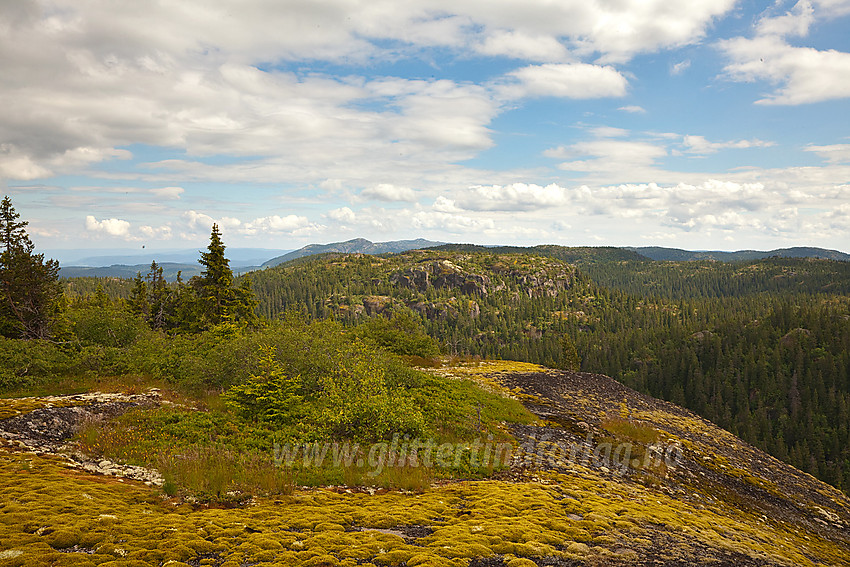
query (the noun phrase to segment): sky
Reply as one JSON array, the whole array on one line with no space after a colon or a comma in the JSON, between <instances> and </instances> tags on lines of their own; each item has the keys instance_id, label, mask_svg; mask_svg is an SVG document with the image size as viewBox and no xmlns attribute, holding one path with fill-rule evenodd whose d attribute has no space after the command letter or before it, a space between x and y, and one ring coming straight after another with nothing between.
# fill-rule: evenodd
<instances>
[{"instance_id":1,"label":"sky","mask_svg":"<svg viewBox=\"0 0 850 567\"><path fill-rule=\"evenodd\" d=\"M161 0L117 2L113 0L0 0L0 193L11 197L38 249L176 249L208 243L211 224L218 223L228 247L290 248L362 237L375 241L418 238L487 244L633 245L726 250L813 246L850 250L850 0L802 0L795 2L628 0Z\"/></svg>"}]
</instances>

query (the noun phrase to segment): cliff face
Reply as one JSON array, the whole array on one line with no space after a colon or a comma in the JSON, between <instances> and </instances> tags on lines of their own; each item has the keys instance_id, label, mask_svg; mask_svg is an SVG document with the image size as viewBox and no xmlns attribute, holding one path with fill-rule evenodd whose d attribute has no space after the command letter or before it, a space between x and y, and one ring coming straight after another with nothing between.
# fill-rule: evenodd
<instances>
[{"instance_id":1,"label":"cliff face","mask_svg":"<svg viewBox=\"0 0 850 567\"><path fill-rule=\"evenodd\" d=\"M521 297L532 298L552 297L571 288L575 280L575 267L551 258L505 254L462 253L441 251L414 251L392 257L367 260L372 264L368 284L382 291L381 295L349 296L347 288L327 300L327 305L343 314L372 316L389 312L396 308L409 307L430 320L455 318L462 315L474 318L480 316L482 299L495 300L499 298L507 302L515 301ZM364 260L359 254L320 260L344 270L353 262Z\"/></svg>"},{"instance_id":2,"label":"cliff face","mask_svg":"<svg viewBox=\"0 0 850 567\"><path fill-rule=\"evenodd\" d=\"M538 259L539 265L531 265L520 267L509 267L504 263L508 256L496 257L494 262L479 264L472 255L460 255L452 260L442 259L401 269L389 275L389 282L399 288L414 290L424 294L430 289L458 291L460 294L485 296L489 294L506 290L527 295L531 297L552 296L569 287L575 269L557 261Z\"/></svg>"}]
</instances>

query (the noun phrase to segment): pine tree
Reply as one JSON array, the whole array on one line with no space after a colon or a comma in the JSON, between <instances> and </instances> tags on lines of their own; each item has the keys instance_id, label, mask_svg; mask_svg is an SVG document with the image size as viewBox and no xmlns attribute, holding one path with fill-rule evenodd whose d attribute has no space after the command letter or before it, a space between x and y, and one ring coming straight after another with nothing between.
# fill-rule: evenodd
<instances>
[{"instance_id":1,"label":"pine tree","mask_svg":"<svg viewBox=\"0 0 850 567\"><path fill-rule=\"evenodd\" d=\"M58 309L61 290L58 281L59 264L54 260L45 260L43 254L33 254L34 246L25 230L28 222L19 220L20 216L13 207L10 199L7 195L0 204L0 334L9 338L45 339L50 337L50 325Z\"/></svg>"},{"instance_id":2,"label":"pine tree","mask_svg":"<svg viewBox=\"0 0 850 567\"><path fill-rule=\"evenodd\" d=\"M159 266L153 260L147 277L148 283L150 312L149 315L149 324L154 329L164 329L169 327L169 320L172 314L173 293L168 287L163 272L163 268Z\"/></svg>"},{"instance_id":3,"label":"pine tree","mask_svg":"<svg viewBox=\"0 0 850 567\"><path fill-rule=\"evenodd\" d=\"M201 328L207 328L224 323L242 321L253 325L256 321L255 311L257 303L249 280L245 280L239 288L233 288L234 278L224 253L225 249L218 226L214 224L211 231L210 242L206 252L202 253L199 262L205 269L200 275L192 279L191 283L196 295L196 311Z\"/></svg>"}]
</instances>

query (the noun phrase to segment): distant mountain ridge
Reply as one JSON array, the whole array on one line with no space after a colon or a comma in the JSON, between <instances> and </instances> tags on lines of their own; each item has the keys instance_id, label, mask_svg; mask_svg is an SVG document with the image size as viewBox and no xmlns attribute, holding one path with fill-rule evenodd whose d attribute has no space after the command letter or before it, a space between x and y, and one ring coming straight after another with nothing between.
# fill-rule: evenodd
<instances>
[{"instance_id":1,"label":"distant mountain ridge","mask_svg":"<svg viewBox=\"0 0 850 567\"><path fill-rule=\"evenodd\" d=\"M282 250L255 248L235 248L226 250L235 274L273 267L299 258L328 253L357 253L374 255L405 252L414 249L437 248L447 251L488 251L492 253L527 253L544 255L579 265L600 265L612 262L645 261L690 261L711 260L725 262L758 260L772 257L829 259L850 262L850 254L839 251L814 247L794 247L768 251L744 250L731 252L721 251L691 251L682 249L661 247L614 247L610 246L592 247L570 247L550 244L533 246L488 246L473 244L451 244L419 238L375 243L363 238L357 238L348 241L324 244L311 244L267 260L268 255ZM174 281L179 270L184 280L200 273L202 268L197 262L201 251L182 250L178 251L104 255L84 257L73 261L73 265L61 265L60 277L106 277L133 278L139 272L146 275L152 259L162 266L167 280Z\"/></svg>"},{"instance_id":2,"label":"distant mountain ridge","mask_svg":"<svg viewBox=\"0 0 850 567\"><path fill-rule=\"evenodd\" d=\"M133 265L119 264L99 267L81 266L60 266L59 276L63 278L85 277L116 278L133 279L139 273L146 275L150 268L150 263ZM201 273L202 267L199 263L189 264L168 262L156 263L163 268L163 275L166 281L172 282L176 280L178 272L182 279L186 280Z\"/></svg>"},{"instance_id":3,"label":"distant mountain ridge","mask_svg":"<svg viewBox=\"0 0 850 567\"><path fill-rule=\"evenodd\" d=\"M815 258L845 261L850 261L850 254L839 251L814 247L796 247L777 249L769 251L745 250L731 252L721 251L691 251L682 249L661 247L624 247L652 260L661 261L687 261L712 260L726 262L756 260L773 257L802 258Z\"/></svg>"},{"instance_id":4,"label":"distant mountain ridge","mask_svg":"<svg viewBox=\"0 0 850 567\"><path fill-rule=\"evenodd\" d=\"M118 265L149 265L153 260L162 265L167 262L178 264L196 264L204 247L176 250L147 250L143 252L127 250L116 250L99 253L95 250L81 251L90 253L84 257L64 251L46 252L47 257L58 259L62 265L78 267L104 267ZM246 248L233 247L228 247L226 253L232 268L256 267L271 257L291 252L291 249Z\"/></svg>"},{"instance_id":5,"label":"distant mountain ridge","mask_svg":"<svg viewBox=\"0 0 850 567\"><path fill-rule=\"evenodd\" d=\"M262 264L261 268L273 267L292 260L307 256L328 253L360 253L373 255L403 252L414 249L425 248L443 245L445 243L423 239L390 241L374 243L364 238L356 238L349 241L325 244L311 244L289 253L270 259Z\"/></svg>"},{"instance_id":6,"label":"distant mountain ridge","mask_svg":"<svg viewBox=\"0 0 850 567\"><path fill-rule=\"evenodd\" d=\"M632 261L645 261L646 257L633 250L625 248L606 246L595 247L587 246L571 247L559 245L546 244L527 247L513 246L486 246L471 244L446 244L434 248L438 250L456 252L486 252L494 254L535 254L555 258L573 264L580 265Z\"/></svg>"}]
</instances>

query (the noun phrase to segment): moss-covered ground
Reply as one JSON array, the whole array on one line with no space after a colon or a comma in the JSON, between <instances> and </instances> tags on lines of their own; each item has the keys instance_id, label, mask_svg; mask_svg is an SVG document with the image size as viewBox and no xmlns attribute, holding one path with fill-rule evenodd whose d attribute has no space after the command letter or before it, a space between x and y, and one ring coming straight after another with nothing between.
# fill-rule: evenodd
<instances>
[{"instance_id":1,"label":"moss-covered ground","mask_svg":"<svg viewBox=\"0 0 850 567\"><path fill-rule=\"evenodd\" d=\"M234 505L204 504L135 482L68 468L59 457L0 449L0 566L97 565L115 566L162 566L395 565L520 566L543 565L850 565L850 543L844 529L850 514L847 498L817 481L767 457L678 408L634 394L606 378L499 364L474 364L451 371L457 379L467 375L495 390L523 394L542 420L508 425L520 444L528 431L569 437L586 432L614 441L648 445L661 441L682 447L682 453L668 467L613 470L592 462L561 462L557 465L517 466L482 480L437 479L416 491L345 486L296 487L287 495L257 496Z\"/></svg>"},{"instance_id":2,"label":"moss-covered ground","mask_svg":"<svg viewBox=\"0 0 850 567\"><path fill-rule=\"evenodd\" d=\"M0 453L0 481L4 487L0 501L0 556L4 565L184 565L188 563L216 565L468 565L471 559L499 556L509 564L516 557L541 562L543 558L629 564L656 553L658 533L667 535L666 556L680 560L691 556L696 542L722 557L739 554L759 561L792 565L843 564L847 550L771 519L756 521L722 506L701 509L643 487L603 479L586 470L569 475L542 475L539 480L522 482L487 481L448 483L418 495L393 491L379 494L334 492L317 488L277 499L258 499L243 507L226 509L196 508L165 497L158 491L141 485L70 471L54 460L23 453ZM428 526L432 532L415 540L404 536L409 526Z\"/></svg>"}]
</instances>

